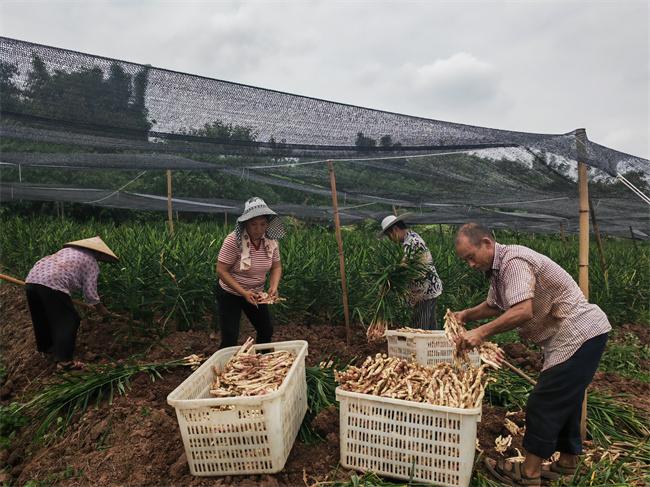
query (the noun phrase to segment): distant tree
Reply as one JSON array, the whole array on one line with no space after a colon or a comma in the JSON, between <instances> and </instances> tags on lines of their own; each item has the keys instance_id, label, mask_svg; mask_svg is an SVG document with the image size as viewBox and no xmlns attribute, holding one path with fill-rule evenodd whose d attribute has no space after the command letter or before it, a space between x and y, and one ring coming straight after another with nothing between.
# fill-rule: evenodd
<instances>
[{"instance_id":1,"label":"distant tree","mask_svg":"<svg viewBox=\"0 0 650 487\"><path fill-rule=\"evenodd\" d=\"M185 133L189 135L212 138L222 143L241 143L254 142L257 135L253 129L249 127L232 124L217 120L210 123L206 123L203 127L196 129L185 129L180 132Z\"/></svg>"},{"instance_id":2,"label":"distant tree","mask_svg":"<svg viewBox=\"0 0 650 487\"><path fill-rule=\"evenodd\" d=\"M109 76L105 83L106 89L104 94L106 109L113 112L129 112L129 104L132 95L131 84L131 75L130 77L118 63L112 63L109 69Z\"/></svg>"},{"instance_id":3,"label":"distant tree","mask_svg":"<svg viewBox=\"0 0 650 487\"><path fill-rule=\"evenodd\" d=\"M16 111L20 104L20 100L21 90L18 88L13 79L19 72L18 68L14 65L8 62L0 61L0 111L11 112Z\"/></svg>"},{"instance_id":4,"label":"distant tree","mask_svg":"<svg viewBox=\"0 0 650 487\"><path fill-rule=\"evenodd\" d=\"M31 70L28 74L25 96L32 99L38 98L43 96L42 93L50 80L50 75L44 62L39 56L33 55L32 57Z\"/></svg>"},{"instance_id":5,"label":"distant tree","mask_svg":"<svg viewBox=\"0 0 650 487\"><path fill-rule=\"evenodd\" d=\"M403 145L401 143L392 141L392 137L389 135L385 135L380 138L379 146L383 148L399 148Z\"/></svg>"},{"instance_id":6,"label":"distant tree","mask_svg":"<svg viewBox=\"0 0 650 487\"><path fill-rule=\"evenodd\" d=\"M253 128L224 122L220 120L216 120L208 123L199 128L183 128L178 132L181 134L207 138L206 142L227 146L227 149L235 152L239 154L251 154L257 151L255 144L257 135Z\"/></svg>"},{"instance_id":7,"label":"distant tree","mask_svg":"<svg viewBox=\"0 0 650 487\"><path fill-rule=\"evenodd\" d=\"M356 150L363 152L367 152L375 148L377 144L376 140L370 137L365 136L362 132L358 132L355 143Z\"/></svg>"},{"instance_id":8,"label":"distant tree","mask_svg":"<svg viewBox=\"0 0 650 487\"><path fill-rule=\"evenodd\" d=\"M276 158L286 157L290 152L287 147L286 139L282 139L278 143L273 136L269 139L269 144L271 151L272 157Z\"/></svg>"},{"instance_id":9,"label":"distant tree","mask_svg":"<svg viewBox=\"0 0 650 487\"><path fill-rule=\"evenodd\" d=\"M363 152L368 152L374 149L377 145L377 141L371 137L365 136L363 132L358 132L356 138L355 142L356 150ZM393 143L392 136L387 134L382 136L379 140L379 147L383 149L394 148L398 148L402 146L402 144L398 142Z\"/></svg>"},{"instance_id":10,"label":"distant tree","mask_svg":"<svg viewBox=\"0 0 650 487\"><path fill-rule=\"evenodd\" d=\"M58 120L86 126L99 126L112 131L126 130L146 135L153 124L147 119L147 111L144 104L144 94L146 90L148 67L143 68L133 77L117 62L111 63L106 78L100 66L86 67L70 72L59 70L50 73L42 59L38 55L33 55L30 71L27 76L26 88L23 93L22 112L51 120Z\"/></svg>"},{"instance_id":11,"label":"distant tree","mask_svg":"<svg viewBox=\"0 0 650 487\"><path fill-rule=\"evenodd\" d=\"M392 137L389 135L385 135L380 138L379 144L381 148L382 147L387 148L392 147L393 143L392 142Z\"/></svg>"}]
</instances>

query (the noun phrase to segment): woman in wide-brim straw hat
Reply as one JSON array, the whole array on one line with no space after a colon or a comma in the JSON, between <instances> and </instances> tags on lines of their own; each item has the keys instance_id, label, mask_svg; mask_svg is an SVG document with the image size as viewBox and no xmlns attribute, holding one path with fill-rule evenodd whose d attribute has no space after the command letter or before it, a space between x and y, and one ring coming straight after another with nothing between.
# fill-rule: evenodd
<instances>
[{"instance_id":1,"label":"woman in wide-brim straw hat","mask_svg":"<svg viewBox=\"0 0 650 487\"><path fill-rule=\"evenodd\" d=\"M31 316L36 340L37 350L52 357L59 368L79 368L84 365L79 362L73 362L77 331L80 323L80 318L72 303L71 294L79 290L83 291L84 298L87 303L94 306L95 310L102 315L109 315L108 311L101 302L97 289L97 282L100 271L98 261L117 262L118 258L99 236L91 238L68 242L56 253L42 258L33 266L25 280L27 301Z\"/></svg>"},{"instance_id":2,"label":"woman in wide-brim straw hat","mask_svg":"<svg viewBox=\"0 0 650 487\"><path fill-rule=\"evenodd\" d=\"M436 316L436 300L441 295L443 287L433 262L432 256L425 242L419 234L409 228L405 221L410 215L406 213L398 216L390 215L382 219L380 237L387 236L393 241L401 244L403 248L405 263L417 258L426 270L421 279L414 281L410 286L408 299L413 309L413 318L411 327L432 330L436 330L441 328Z\"/></svg>"},{"instance_id":3,"label":"woman in wide-brim straw hat","mask_svg":"<svg viewBox=\"0 0 650 487\"><path fill-rule=\"evenodd\" d=\"M253 197L246 201L244 211L237 221L235 230L226 237L219 252L217 264L217 273L219 280L216 293L221 340L220 348L237 345L241 312L243 311L257 331L257 343L269 343L272 338L273 328L268 305L259 303L260 293L264 291L267 275L270 274L268 292L269 298L273 299L278 297L278 288L282 272L278 242L285 232L280 218L261 198Z\"/></svg>"}]
</instances>

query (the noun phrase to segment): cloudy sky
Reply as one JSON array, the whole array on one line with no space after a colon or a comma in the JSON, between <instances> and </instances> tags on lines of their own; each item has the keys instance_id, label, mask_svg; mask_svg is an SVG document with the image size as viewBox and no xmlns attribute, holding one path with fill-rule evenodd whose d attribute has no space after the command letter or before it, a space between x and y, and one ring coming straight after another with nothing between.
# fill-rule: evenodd
<instances>
[{"instance_id":1,"label":"cloudy sky","mask_svg":"<svg viewBox=\"0 0 650 487\"><path fill-rule=\"evenodd\" d=\"M0 29L4 36L283 91L374 108L462 123L531 132L562 133L586 126L589 139L634 155L649 158L649 9L647 1L452 1L360 1L350 0L205 2L135 1L0 1Z\"/></svg>"}]
</instances>

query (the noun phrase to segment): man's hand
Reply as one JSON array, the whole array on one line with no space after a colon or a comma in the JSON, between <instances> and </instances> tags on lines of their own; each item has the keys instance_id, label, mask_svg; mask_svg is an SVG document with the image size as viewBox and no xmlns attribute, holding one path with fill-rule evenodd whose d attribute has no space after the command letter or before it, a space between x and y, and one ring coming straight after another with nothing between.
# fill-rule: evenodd
<instances>
[{"instance_id":1,"label":"man's hand","mask_svg":"<svg viewBox=\"0 0 650 487\"><path fill-rule=\"evenodd\" d=\"M481 346L485 340L481 327L478 327L468 331L462 332L459 336L455 341L457 346L460 350L471 350L477 348Z\"/></svg>"},{"instance_id":2,"label":"man's hand","mask_svg":"<svg viewBox=\"0 0 650 487\"><path fill-rule=\"evenodd\" d=\"M454 319L455 318L458 322L459 324L464 325L466 322L467 310L461 310L463 311L453 312Z\"/></svg>"}]
</instances>

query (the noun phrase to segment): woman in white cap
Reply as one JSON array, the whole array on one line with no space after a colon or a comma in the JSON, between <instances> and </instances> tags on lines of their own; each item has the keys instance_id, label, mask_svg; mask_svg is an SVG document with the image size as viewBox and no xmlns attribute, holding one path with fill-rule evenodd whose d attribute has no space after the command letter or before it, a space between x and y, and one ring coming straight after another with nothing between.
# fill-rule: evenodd
<instances>
[{"instance_id":1,"label":"woman in white cap","mask_svg":"<svg viewBox=\"0 0 650 487\"><path fill-rule=\"evenodd\" d=\"M425 276L411 285L409 296L409 300L413 308L414 313L412 327L417 328L432 330L441 328L436 319L436 301L442 292L442 283L435 268L431 254L422 237L414 231L408 228L404 220L408 215L404 214L399 216L390 215L384 218L381 223L381 236L387 236L393 241L402 244L406 259L418 258L425 265L427 270Z\"/></svg>"},{"instance_id":2,"label":"woman in white cap","mask_svg":"<svg viewBox=\"0 0 650 487\"><path fill-rule=\"evenodd\" d=\"M97 290L97 282L99 274L98 260L109 262L117 262L118 258L99 236L63 244L63 249L41 259L33 266L25 280L27 301L32 320L37 348L39 352L51 355L59 368L83 368L82 362L72 362L75 347L77 331L80 323L80 318L72 303L71 294L78 290L83 290L84 299L88 304L93 305L96 311L102 315L110 314L101 302Z\"/></svg>"},{"instance_id":3,"label":"woman in white cap","mask_svg":"<svg viewBox=\"0 0 650 487\"><path fill-rule=\"evenodd\" d=\"M253 197L246 201L243 214L238 218L235 230L226 237L219 252L217 264L217 274L219 278L217 289L218 317L221 330L221 348L237 345L241 312L243 311L257 331L256 343L267 343L271 341L273 330L271 319L267 304L260 303L267 276L270 272L268 295L268 299L272 300L278 297L278 287L282 272L278 243L285 233L281 220L275 212L271 210L261 198Z\"/></svg>"}]
</instances>

